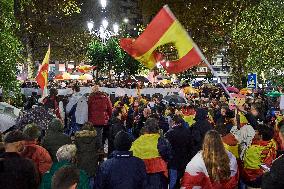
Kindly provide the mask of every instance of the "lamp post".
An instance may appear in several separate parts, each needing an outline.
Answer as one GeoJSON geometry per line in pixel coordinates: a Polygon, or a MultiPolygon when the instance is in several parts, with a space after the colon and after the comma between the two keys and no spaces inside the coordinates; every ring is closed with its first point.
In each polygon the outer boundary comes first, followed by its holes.
{"type": "Polygon", "coordinates": [[[100,2],[102,9],[105,9],[107,5],[107,0],[100,0],[100,2]]]}
{"type": "Polygon", "coordinates": [[[118,35],[119,31],[119,25],[117,23],[113,24],[113,31],[109,30],[108,27],[109,24],[107,20],[105,19],[103,19],[102,23],[98,29],[94,29],[94,25],[93,21],[88,21],[87,24],[88,28],[90,33],[95,35],[96,36],[101,39],[102,43],[105,45],[108,39],[114,36],[118,35]]]}

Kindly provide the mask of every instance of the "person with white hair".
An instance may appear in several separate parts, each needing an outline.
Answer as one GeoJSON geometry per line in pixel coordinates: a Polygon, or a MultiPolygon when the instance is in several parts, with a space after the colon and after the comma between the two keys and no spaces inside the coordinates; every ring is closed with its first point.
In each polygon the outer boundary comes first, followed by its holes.
{"type": "MultiPolygon", "coordinates": [[[[59,148],[56,154],[56,155],[58,162],[54,162],[50,170],[44,174],[40,187],[42,189],[51,189],[52,179],[54,174],[61,168],[69,166],[74,167],[75,167],[76,156],[77,150],[76,146],[73,144],[66,144],[59,148]]],[[[80,171],[80,178],[79,182],[77,186],[77,189],[86,189],[90,188],[89,181],[88,177],[85,171],[81,170],[80,171]]]]}

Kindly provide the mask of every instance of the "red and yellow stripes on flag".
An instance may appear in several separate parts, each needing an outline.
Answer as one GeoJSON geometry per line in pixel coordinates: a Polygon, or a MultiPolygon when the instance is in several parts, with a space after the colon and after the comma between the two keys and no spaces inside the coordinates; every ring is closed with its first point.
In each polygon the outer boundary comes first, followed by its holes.
{"type": "Polygon", "coordinates": [[[44,94],[44,90],[47,89],[48,79],[49,64],[50,54],[50,46],[49,44],[48,50],[45,56],[40,69],[37,76],[36,75],[36,80],[42,91],[44,94]]]}
{"type": "Polygon", "coordinates": [[[201,61],[201,57],[198,49],[195,48],[195,44],[189,36],[186,31],[167,6],[164,6],[152,21],[141,35],[136,39],[121,39],[120,44],[123,49],[137,60],[144,64],[147,67],[151,69],[155,67],[157,62],[161,62],[161,63],[168,73],[177,73],[182,72],[200,63],[201,61]],[[178,54],[178,60],[171,61],[165,60],[163,54],[157,52],[156,50],[158,47],[169,43],[174,44],[177,50],[178,54]]]}

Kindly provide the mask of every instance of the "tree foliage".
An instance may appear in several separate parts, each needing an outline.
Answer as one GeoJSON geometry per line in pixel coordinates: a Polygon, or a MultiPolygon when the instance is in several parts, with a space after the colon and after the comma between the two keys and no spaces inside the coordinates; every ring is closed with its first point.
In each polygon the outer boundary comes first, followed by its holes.
{"type": "Polygon", "coordinates": [[[42,60],[46,51],[48,44],[51,45],[52,54],[51,59],[62,61],[74,60],[79,63],[86,59],[86,47],[90,40],[87,32],[86,34],[85,28],[79,27],[77,16],[79,16],[81,4],[79,0],[15,0],[15,14],[20,25],[20,31],[18,34],[24,45],[24,56],[29,68],[29,77],[32,78],[35,76],[34,60],[42,60]]]}
{"type": "Polygon", "coordinates": [[[115,37],[111,37],[106,43],[107,44],[102,44],[100,40],[99,39],[95,39],[90,43],[88,51],[88,55],[92,65],[97,66],[97,71],[108,72],[108,74],[110,70],[114,70],[116,74],[116,75],[121,76],[123,73],[125,76],[129,76],[137,74],[142,70],[144,69],[143,65],[133,58],[120,48],[119,41],[119,39],[115,37]]]}
{"type": "Polygon", "coordinates": [[[20,97],[20,91],[19,84],[16,77],[17,64],[21,59],[21,44],[19,40],[16,36],[15,33],[18,28],[14,15],[13,6],[13,1],[9,0],[1,0],[0,3],[0,61],[0,87],[2,90],[2,94],[5,100],[9,100],[11,97],[14,101],[16,99],[20,100],[19,95],[20,97]]]}
{"type": "Polygon", "coordinates": [[[235,43],[242,52],[245,53],[245,61],[243,65],[246,68],[245,73],[252,72],[257,72],[260,77],[262,71],[267,76],[266,78],[273,81],[279,81],[279,78],[283,78],[283,74],[281,74],[284,70],[283,68],[284,64],[284,53],[283,55],[284,47],[284,4],[282,1],[272,0],[261,0],[258,4],[247,9],[241,13],[240,17],[241,19],[236,23],[236,27],[232,34],[232,38],[235,43]]]}

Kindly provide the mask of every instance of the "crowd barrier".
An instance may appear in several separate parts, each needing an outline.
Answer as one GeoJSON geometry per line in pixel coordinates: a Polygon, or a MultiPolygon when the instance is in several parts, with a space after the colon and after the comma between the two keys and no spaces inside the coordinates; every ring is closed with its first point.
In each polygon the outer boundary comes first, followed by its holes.
{"type": "MultiPolygon", "coordinates": [[[[176,94],[178,94],[180,90],[180,88],[144,88],[139,90],[142,95],[151,97],[154,94],[160,94],[164,96],[176,94]]],[[[137,89],[119,88],[112,88],[100,87],[100,91],[104,92],[116,97],[123,96],[126,94],[129,96],[137,97],[137,89]]],[[[28,88],[22,88],[22,93],[26,96],[31,96],[32,92],[36,92],[39,94],[41,94],[41,90],[40,89],[28,88]]],[[[58,94],[60,95],[64,95],[64,96],[72,94],[73,92],[71,88],[67,88],[65,89],[58,89],[58,94]]],[[[81,89],[80,93],[84,94],[89,93],[91,93],[91,87],[81,87],[81,89]]]]}

